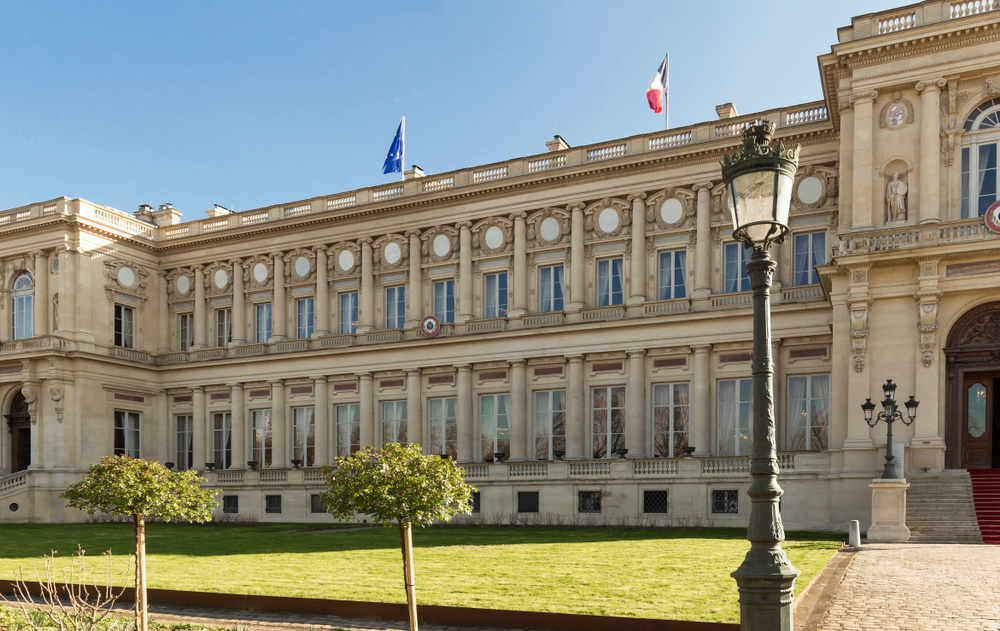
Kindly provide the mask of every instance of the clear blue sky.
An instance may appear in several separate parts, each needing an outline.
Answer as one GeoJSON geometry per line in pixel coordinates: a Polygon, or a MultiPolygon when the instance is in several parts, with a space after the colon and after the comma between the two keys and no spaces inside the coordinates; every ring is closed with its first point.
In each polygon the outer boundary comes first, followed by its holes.
{"type": "Polygon", "coordinates": [[[839,27],[849,24],[851,16],[896,6],[880,0],[714,2],[621,1],[335,3],[329,2],[7,2],[0,6],[0,209],[60,196],[81,197],[132,213],[138,204],[171,202],[191,220],[216,203],[242,210],[393,181],[380,170],[401,115],[407,118],[407,161],[434,173],[546,151],[543,143],[558,133],[574,146],[660,129],[664,121],[648,109],[643,91],[666,51],[670,53],[670,123],[677,127],[715,118],[714,105],[733,100],[741,114],[822,98],[816,56],[828,52],[839,27]]]}

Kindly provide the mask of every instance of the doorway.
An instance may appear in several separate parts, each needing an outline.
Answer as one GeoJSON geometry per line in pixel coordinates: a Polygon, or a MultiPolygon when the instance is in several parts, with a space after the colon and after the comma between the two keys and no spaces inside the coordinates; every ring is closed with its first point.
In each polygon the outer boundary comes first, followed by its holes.
{"type": "Polygon", "coordinates": [[[966,373],[964,381],[963,401],[962,446],[961,452],[964,468],[1000,468],[1000,395],[1000,372],[966,373]]]}
{"type": "Polygon", "coordinates": [[[31,462],[31,441],[30,416],[24,396],[18,391],[11,400],[9,412],[6,417],[10,434],[10,445],[11,451],[10,455],[11,469],[12,473],[27,469],[31,462]]]}

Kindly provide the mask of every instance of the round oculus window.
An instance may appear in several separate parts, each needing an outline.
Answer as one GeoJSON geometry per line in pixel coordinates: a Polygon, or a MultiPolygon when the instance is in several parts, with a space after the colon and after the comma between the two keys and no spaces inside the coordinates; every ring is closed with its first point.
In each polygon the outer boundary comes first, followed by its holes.
{"type": "Polygon", "coordinates": [[[268,277],[268,270],[266,265],[262,263],[258,263],[254,265],[252,272],[254,280],[259,283],[262,283],[266,281],[268,277]]]}
{"type": "Polygon", "coordinates": [[[132,269],[126,266],[118,268],[117,274],[117,278],[120,284],[126,287],[131,287],[135,282],[135,275],[132,269]]]}
{"type": "Polygon", "coordinates": [[[666,199],[661,206],[660,212],[661,220],[666,224],[673,224],[680,220],[683,214],[683,205],[678,199],[674,198],[666,199]]]}
{"type": "Polygon", "coordinates": [[[906,117],[907,110],[905,104],[897,102],[890,107],[887,113],[886,120],[889,126],[893,128],[899,128],[904,124],[906,117]]]}
{"type": "Polygon", "coordinates": [[[438,234],[433,241],[433,250],[436,255],[440,257],[445,257],[451,250],[451,242],[448,236],[443,234],[438,234]]]}
{"type": "Polygon", "coordinates": [[[59,258],[60,257],[56,256],[53,258],[52,265],[52,272],[57,273],[59,270],[59,258]]]}
{"type": "Polygon", "coordinates": [[[309,273],[310,267],[310,263],[308,259],[304,256],[300,256],[294,260],[294,268],[295,272],[298,277],[305,277],[309,273]]]}
{"type": "Polygon", "coordinates": [[[486,230],[485,239],[486,246],[491,249],[496,249],[500,247],[504,244],[504,237],[503,230],[496,226],[492,226],[486,230]]]}
{"type": "Polygon", "coordinates": [[[214,274],[213,280],[215,285],[219,289],[223,289],[226,285],[228,281],[228,275],[224,269],[218,269],[214,274]]]}
{"type": "Polygon", "coordinates": [[[397,263],[401,258],[401,250],[399,244],[395,242],[389,242],[385,247],[383,252],[385,261],[391,265],[397,263]]]}
{"type": "Polygon", "coordinates": [[[821,180],[814,176],[810,176],[801,180],[797,189],[797,196],[799,201],[804,204],[812,204],[818,201],[822,194],[823,186],[821,180]]]}
{"type": "Polygon", "coordinates": [[[180,276],[176,279],[175,284],[177,291],[181,294],[186,294],[190,289],[190,285],[191,285],[189,277],[185,276],[180,276]]]}
{"type": "Polygon", "coordinates": [[[598,216],[598,225],[601,231],[605,233],[611,233],[619,226],[619,215],[613,208],[606,208],[601,210],[598,216]]]}
{"type": "Polygon", "coordinates": [[[540,229],[541,238],[545,241],[552,241],[559,237],[560,231],[559,221],[553,217],[547,217],[541,222],[540,229]]]}
{"type": "Polygon", "coordinates": [[[351,270],[355,264],[355,258],[353,254],[350,250],[342,250],[337,257],[338,265],[344,272],[351,270]]]}

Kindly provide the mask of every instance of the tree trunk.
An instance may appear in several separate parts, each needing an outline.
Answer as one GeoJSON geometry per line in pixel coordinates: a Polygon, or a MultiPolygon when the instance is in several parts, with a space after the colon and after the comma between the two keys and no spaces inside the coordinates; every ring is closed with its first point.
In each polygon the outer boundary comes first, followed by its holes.
{"type": "Polygon", "coordinates": [[[143,514],[137,512],[134,517],[136,566],[135,571],[135,592],[136,626],[137,631],[147,631],[148,621],[148,607],[146,593],[145,548],[145,523],[143,514]]]}
{"type": "Polygon", "coordinates": [[[404,565],[404,580],[406,592],[410,626],[411,631],[418,631],[417,607],[416,602],[415,585],[412,550],[412,531],[410,522],[400,522],[399,527],[404,565]]]}

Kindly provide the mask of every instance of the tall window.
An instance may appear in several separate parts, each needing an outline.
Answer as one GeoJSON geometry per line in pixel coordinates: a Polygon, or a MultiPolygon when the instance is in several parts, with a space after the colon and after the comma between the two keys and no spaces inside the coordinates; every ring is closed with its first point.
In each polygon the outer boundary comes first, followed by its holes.
{"type": "Polygon", "coordinates": [[[828,448],[829,433],[830,375],[807,375],[805,376],[790,376],[788,380],[787,424],[788,448],[793,451],[806,450],[824,450],[828,448]]]}
{"type": "Polygon", "coordinates": [[[360,404],[343,404],[336,406],[336,456],[345,457],[360,450],[360,404]]]}
{"type": "Polygon", "coordinates": [[[686,251],[677,251],[659,252],[659,270],[658,295],[660,300],[682,298],[686,297],[686,251]]]}
{"type": "Polygon", "coordinates": [[[26,272],[19,275],[15,280],[12,287],[12,331],[13,339],[25,339],[33,336],[33,285],[31,275],[26,272]]]}
{"type": "Polygon", "coordinates": [[[301,461],[301,466],[309,467],[315,464],[315,430],[314,407],[297,407],[292,409],[293,421],[292,425],[293,451],[292,459],[301,461]]]}
{"type": "Polygon", "coordinates": [[[562,311],[564,307],[563,292],[563,279],[564,265],[544,267],[539,269],[539,290],[540,296],[539,311],[542,312],[562,311]]]}
{"type": "Polygon", "coordinates": [[[256,339],[257,343],[267,343],[272,336],[272,305],[268,303],[255,304],[255,325],[256,339]]]}
{"type": "Polygon", "coordinates": [[[979,106],[969,116],[964,123],[963,148],[961,154],[961,208],[962,218],[969,218],[984,215],[989,207],[997,200],[998,183],[998,148],[1000,148],[1000,99],[995,98],[979,106]]]}
{"type": "Polygon", "coordinates": [[[449,278],[449,280],[439,281],[434,283],[434,316],[442,323],[454,323],[455,317],[454,280],[449,278]]]}
{"type": "Polygon", "coordinates": [[[310,339],[314,330],[314,298],[304,298],[296,301],[296,330],[298,339],[310,339]]]}
{"type": "Polygon", "coordinates": [[[228,308],[216,310],[216,347],[226,348],[232,340],[232,310],[228,308]]]}
{"type": "Polygon", "coordinates": [[[674,384],[658,384],[653,387],[653,444],[655,457],[678,458],[684,455],[683,449],[689,445],[689,383],[676,383],[674,384]]]}
{"type": "Polygon", "coordinates": [[[725,274],[724,293],[750,291],[750,282],[746,269],[746,265],[750,260],[752,254],[751,250],[747,249],[740,243],[725,244],[725,274]]]}
{"type": "Polygon", "coordinates": [[[751,456],[752,436],[752,379],[736,379],[734,380],[719,380],[718,385],[718,455],[723,456],[751,456]]]}
{"type": "Polygon", "coordinates": [[[357,333],[358,323],[358,292],[340,293],[340,333],[344,335],[357,333]]]}
{"type": "Polygon", "coordinates": [[[386,287],[385,299],[386,329],[400,329],[404,327],[405,321],[405,286],[386,287]]]}
{"type": "Polygon", "coordinates": [[[179,415],[174,418],[176,418],[175,463],[178,471],[183,471],[193,468],[193,423],[191,415],[179,415]]]}
{"type": "Polygon", "coordinates": [[[140,458],[140,413],[128,411],[114,410],[114,455],[124,455],[130,458],[140,458]]]}
{"type": "Polygon", "coordinates": [[[178,314],[178,338],[180,351],[189,351],[193,343],[193,314],[189,313],[178,314]]]}
{"type": "Polygon", "coordinates": [[[252,410],[251,415],[251,460],[256,461],[259,468],[267,468],[271,466],[272,460],[272,435],[271,410],[252,410]]]}
{"type": "Polygon", "coordinates": [[[481,395],[480,423],[481,427],[481,450],[483,461],[492,463],[497,455],[506,460],[510,455],[510,424],[509,420],[510,394],[481,395]]]}
{"type": "Polygon", "coordinates": [[[485,275],[485,302],[486,306],[484,316],[486,318],[496,318],[507,317],[508,313],[507,294],[507,272],[491,274],[485,275]]]}
{"type": "Polygon", "coordinates": [[[392,443],[397,443],[404,446],[408,444],[407,425],[407,401],[404,400],[400,401],[390,401],[382,402],[382,446],[392,443]]]}
{"type": "Polygon", "coordinates": [[[119,347],[128,348],[135,348],[135,343],[134,337],[135,333],[134,311],[132,308],[117,304],[115,304],[114,311],[114,345],[119,347]]]}
{"type": "Polygon", "coordinates": [[[607,259],[598,261],[597,278],[598,282],[597,293],[597,302],[598,306],[618,305],[623,304],[623,258],[607,259]]]}
{"type": "Polygon", "coordinates": [[[535,451],[535,460],[550,460],[558,456],[565,456],[566,444],[566,390],[555,390],[553,391],[536,391],[533,396],[535,451]]]}
{"type": "Polygon", "coordinates": [[[457,459],[457,446],[458,440],[456,408],[457,404],[457,398],[439,398],[429,400],[429,434],[430,446],[429,453],[433,455],[448,455],[453,459],[457,459]]]}
{"type": "Polygon", "coordinates": [[[232,441],[232,418],[230,412],[213,413],[213,459],[215,468],[219,470],[229,469],[233,466],[232,441]]]}
{"type": "Polygon", "coordinates": [[[592,389],[592,452],[594,458],[610,458],[620,450],[625,449],[625,421],[626,391],[625,387],[599,387],[592,389]]]}
{"type": "Polygon", "coordinates": [[[819,276],[814,267],[826,264],[826,232],[817,232],[816,233],[798,234],[794,237],[795,260],[794,285],[800,285],[819,284],[819,276]]]}

